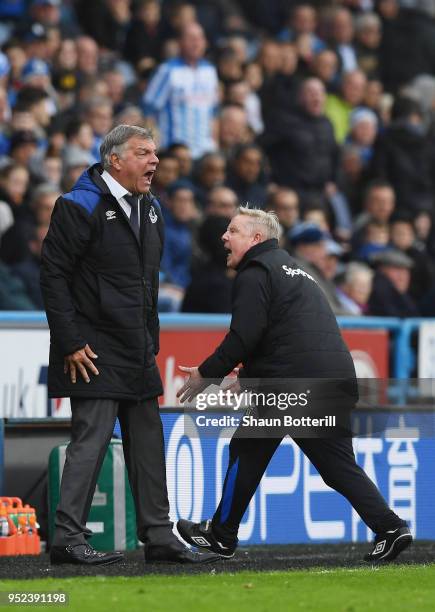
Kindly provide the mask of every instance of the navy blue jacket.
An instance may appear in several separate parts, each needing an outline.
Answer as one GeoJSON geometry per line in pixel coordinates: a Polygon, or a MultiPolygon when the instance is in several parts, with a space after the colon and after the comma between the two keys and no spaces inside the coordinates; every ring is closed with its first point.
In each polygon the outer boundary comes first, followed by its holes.
{"type": "Polygon", "coordinates": [[[134,400],[155,397],[162,393],[162,385],[155,358],[159,348],[159,324],[157,308],[159,266],[163,247],[163,223],[158,202],[150,194],[141,201],[141,240],[137,239],[127,217],[101,177],[102,167],[97,163],[84,173],[70,192],[60,197],[56,202],[47,236],[43,244],[41,267],[41,287],[51,334],[48,386],[50,397],[90,397],[134,400]],[[90,375],[91,382],[86,384],[78,373],[76,384],[71,383],[69,374],[63,372],[64,357],[85,346],[87,343],[99,357],[95,362],[99,372],[98,376],[90,375]]]}

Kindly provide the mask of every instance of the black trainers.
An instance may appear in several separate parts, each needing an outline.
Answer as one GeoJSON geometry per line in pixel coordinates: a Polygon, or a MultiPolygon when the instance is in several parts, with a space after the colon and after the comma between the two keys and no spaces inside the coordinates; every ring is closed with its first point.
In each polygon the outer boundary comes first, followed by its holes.
{"type": "Polygon", "coordinates": [[[404,550],[411,544],[413,539],[410,531],[407,525],[399,528],[382,533],[376,535],[374,542],[373,550],[369,554],[365,555],[364,560],[367,562],[377,563],[378,562],[388,562],[393,560],[404,550]]]}
{"type": "Polygon", "coordinates": [[[230,558],[234,556],[237,545],[225,546],[218,541],[213,535],[211,525],[211,520],[205,520],[200,523],[196,523],[181,518],[177,523],[177,528],[180,535],[187,543],[193,546],[206,549],[224,558],[230,558]]]}

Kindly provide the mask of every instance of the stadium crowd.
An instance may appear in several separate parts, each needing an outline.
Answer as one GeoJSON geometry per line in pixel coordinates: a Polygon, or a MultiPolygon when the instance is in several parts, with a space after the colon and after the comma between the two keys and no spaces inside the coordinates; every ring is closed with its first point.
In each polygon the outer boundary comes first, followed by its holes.
{"type": "Polygon", "coordinates": [[[99,147],[105,134],[116,124],[151,126],[159,147],[159,165],[151,187],[161,205],[166,224],[166,239],[161,271],[160,311],[229,312],[233,271],[226,269],[226,255],[220,238],[239,203],[275,211],[282,227],[281,243],[318,282],[337,315],[435,316],[435,0],[344,0],[332,2],[295,2],[291,0],[25,0],[0,0],[0,310],[44,309],[39,286],[40,251],[57,196],[70,190],[87,167],[99,161],[99,147]]]}

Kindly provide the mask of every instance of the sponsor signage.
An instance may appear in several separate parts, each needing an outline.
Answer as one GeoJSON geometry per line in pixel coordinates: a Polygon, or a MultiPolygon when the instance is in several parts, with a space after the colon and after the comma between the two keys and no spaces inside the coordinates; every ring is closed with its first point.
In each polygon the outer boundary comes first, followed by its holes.
{"type": "MultiPolygon", "coordinates": [[[[350,505],[347,500],[327,486],[293,440],[285,438],[277,450],[244,516],[239,533],[240,544],[313,542],[368,541],[373,539],[373,535],[350,505]]],[[[421,539],[435,539],[435,490],[432,484],[432,468],[435,452],[435,441],[433,437],[424,437],[418,426],[419,417],[411,413],[397,413],[389,417],[387,429],[378,437],[354,438],[354,448],[357,460],[380,490],[393,510],[408,522],[414,536],[421,539]]],[[[222,430],[220,436],[204,436],[195,424],[195,417],[165,413],[163,417],[166,445],[168,487],[172,520],[183,518],[195,521],[211,518],[219,502],[228,461],[228,447],[232,429],[222,430]]],[[[362,413],[361,419],[371,418],[362,413]]]]}
{"type": "MultiPolygon", "coordinates": [[[[12,418],[43,418],[47,416],[64,418],[70,415],[69,399],[63,398],[49,400],[47,396],[47,375],[49,344],[49,333],[47,329],[0,329],[0,344],[2,348],[2,366],[0,370],[0,416],[12,418]]],[[[161,332],[161,349],[157,359],[164,385],[164,396],[160,399],[161,406],[178,407],[176,393],[182,384],[183,378],[178,365],[197,365],[212,352],[225,335],[226,329],[213,330],[201,329],[166,329],[161,332]]],[[[343,335],[353,355],[358,376],[366,378],[386,378],[388,374],[388,332],[366,330],[362,331],[344,330],[343,335]]],[[[98,351],[99,347],[91,347],[98,351]]]]}

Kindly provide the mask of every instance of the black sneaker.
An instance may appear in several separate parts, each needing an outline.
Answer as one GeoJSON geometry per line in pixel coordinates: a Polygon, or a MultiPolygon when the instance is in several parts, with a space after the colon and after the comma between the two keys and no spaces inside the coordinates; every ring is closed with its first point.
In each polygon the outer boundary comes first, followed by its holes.
{"type": "Polygon", "coordinates": [[[188,544],[201,548],[204,548],[224,558],[230,558],[234,556],[237,545],[225,546],[218,541],[212,533],[211,520],[205,520],[200,523],[196,523],[181,518],[177,523],[177,528],[180,535],[188,544]]]}
{"type": "Polygon", "coordinates": [[[411,544],[413,539],[410,531],[407,525],[399,528],[375,535],[374,546],[372,551],[364,557],[365,561],[374,563],[381,562],[388,562],[394,559],[411,544]]]}

